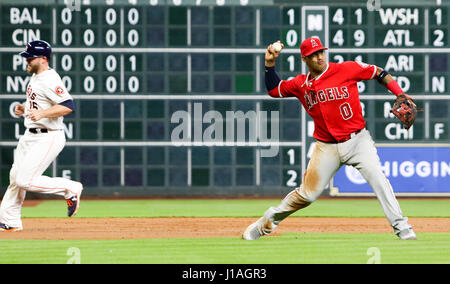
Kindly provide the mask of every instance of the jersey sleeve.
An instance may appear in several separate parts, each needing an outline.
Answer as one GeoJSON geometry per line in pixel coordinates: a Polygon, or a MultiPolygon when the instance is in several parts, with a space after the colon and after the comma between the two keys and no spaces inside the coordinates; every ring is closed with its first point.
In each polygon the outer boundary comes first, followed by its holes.
{"type": "Polygon", "coordinates": [[[377,70],[377,66],[357,61],[348,61],[343,63],[344,68],[343,72],[345,72],[350,75],[352,79],[354,79],[358,81],[365,80],[371,80],[375,78],[377,70]]]}
{"type": "Polygon", "coordinates": [[[278,86],[268,92],[270,96],[277,98],[290,97],[294,97],[294,91],[297,87],[297,83],[298,79],[296,76],[295,78],[288,80],[281,80],[278,85],[278,86]]]}
{"type": "Polygon", "coordinates": [[[59,104],[65,101],[69,100],[73,100],[72,96],[70,94],[59,76],[60,75],[54,74],[56,75],[51,77],[51,81],[47,82],[46,89],[46,94],[47,98],[55,104],[59,104]]]}

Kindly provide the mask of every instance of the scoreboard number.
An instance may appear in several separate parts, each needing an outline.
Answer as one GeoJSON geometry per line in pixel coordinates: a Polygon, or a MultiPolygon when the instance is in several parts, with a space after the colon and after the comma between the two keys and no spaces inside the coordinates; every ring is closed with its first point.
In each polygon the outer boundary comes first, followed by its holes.
{"type": "Polygon", "coordinates": [[[343,9],[339,8],[340,9],[337,9],[335,14],[334,15],[332,19],[332,21],[338,24],[338,25],[342,25],[344,22],[343,9]]]}
{"type": "Polygon", "coordinates": [[[339,46],[343,46],[344,42],[345,42],[344,39],[343,30],[338,30],[335,34],[332,40],[332,42],[339,46]]]}
{"type": "Polygon", "coordinates": [[[297,171],[293,170],[288,170],[287,173],[289,177],[286,183],[286,186],[291,187],[296,187],[298,184],[296,180],[297,180],[297,175],[298,177],[297,171]]]}
{"type": "Polygon", "coordinates": [[[138,45],[139,41],[139,35],[137,31],[133,29],[129,31],[127,39],[128,39],[128,43],[130,46],[134,46],[138,45]]]}
{"type": "Polygon", "coordinates": [[[61,17],[60,17],[63,23],[67,25],[71,23],[72,21],[72,11],[68,8],[63,8],[61,12],[61,17]]]}
{"type": "Polygon", "coordinates": [[[61,43],[65,46],[70,46],[72,44],[72,40],[73,40],[71,31],[68,29],[64,29],[61,34],[60,40],[61,38],[61,43]]]}
{"type": "Polygon", "coordinates": [[[105,17],[106,22],[108,25],[112,25],[116,24],[117,16],[117,14],[115,10],[116,9],[110,8],[106,10],[105,17]]]}
{"type": "Polygon", "coordinates": [[[293,149],[289,149],[287,152],[287,153],[289,157],[289,163],[290,165],[294,165],[295,163],[295,150],[293,149]]]}
{"type": "Polygon", "coordinates": [[[440,9],[436,9],[434,13],[436,17],[436,25],[441,25],[442,23],[442,10],[440,9]]]}
{"type": "Polygon", "coordinates": [[[84,91],[87,93],[92,93],[94,91],[95,85],[95,81],[93,77],[91,76],[86,76],[83,83],[84,91]]]}
{"type": "Polygon", "coordinates": [[[361,25],[363,22],[363,15],[362,10],[363,9],[359,8],[355,10],[354,14],[356,15],[357,23],[359,25],[361,25]]]}
{"type": "Polygon", "coordinates": [[[290,46],[292,47],[297,45],[298,43],[298,35],[296,30],[289,30],[286,35],[286,43],[290,46]]]}
{"type": "Polygon", "coordinates": [[[135,25],[139,23],[139,13],[137,9],[133,8],[129,10],[128,15],[128,21],[131,25],[135,25]]]}
{"type": "Polygon", "coordinates": [[[444,32],[441,30],[437,30],[433,31],[433,33],[436,37],[434,41],[433,42],[433,46],[439,47],[443,47],[444,45],[443,39],[444,37],[444,32]]]}
{"type": "Polygon", "coordinates": [[[359,29],[355,31],[353,36],[354,36],[355,43],[353,44],[357,47],[361,47],[360,46],[364,45],[365,41],[365,34],[363,30],[359,29]]]}
{"type": "Polygon", "coordinates": [[[93,56],[89,54],[85,56],[83,62],[83,66],[85,70],[85,71],[92,72],[94,70],[95,66],[95,60],[93,56]]]}
{"type": "Polygon", "coordinates": [[[131,71],[136,71],[136,57],[137,56],[133,55],[129,57],[129,61],[131,64],[131,71]]]}
{"type": "MultiPolygon", "coordinates": [[[[286,171],[287,176],[286,185],[286,186],[291,187],[297,187],[298,185],[298,171],[296,170],[290,169],[286,171]]],[[[286,152],[288,160],[287,161],[290,166],[294,166],[296,164],[296,160],[295,158],[296,154],[296,150],[292,148],[291,148],[286,152]]]]}
{"type": "Polygon", "coordinates": [[[61,78],[66,88],[69,92],[72,90],[72,79],[68,76],[66,75],[61,78]]]}
{"type": "Polygon", "coordinates": [[[66,54],[62,56],[61,61],[61,65],[64,71],[70,71],[72,68],[72,59],[70,55],[66,54]]]}
{"type": "Polygon", "coordinates": [[[289,20],[289,25],[294,25],[295,23],[295,10],[292,8],[288,10],[287,13],[289,20]]]}
{"type": "Polygon", "coordinates": [[[84,12],[84,13],[86,16],[86,23],[88,24],[92,24],[92,10],[89,8],[87,8],[84,12]]]}
{"type": "Polygon", "coordinates": [[[88,29],[84,32],[83,36],[83,40],[85,45],[87,46],[91,46],[93,45],[95,40],[95,36],[94,32],[90,29],[88,29]]]}
{"type": "Polygon", "coordinates": [[[108,55],[105,62],[105,66],[107,70],[107,71],[111,72],[116,71],[117,65],[117,61],[114,55],[108,55]]]}

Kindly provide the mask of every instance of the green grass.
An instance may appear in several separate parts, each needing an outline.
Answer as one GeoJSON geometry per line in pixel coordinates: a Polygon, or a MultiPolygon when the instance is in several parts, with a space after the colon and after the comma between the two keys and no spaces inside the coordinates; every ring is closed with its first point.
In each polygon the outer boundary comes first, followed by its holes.
{"type": "Polygon", "coordinates": [[[2,241],[2,253],[0,257],[0,263],[55,263],[63,264],[71,261],[74,256],[73,251],[76,251],[79,261],[84,264],[97,263],[104,263],[108,264],[119,263],[128,264],[133,263],[162,264],[299,264],[303,263],[322,264],[343,264],[348,263],[365,264],[378,255],[379,263],[450,263],[450,233],[421,233],[418,241],[401,241],[391,234],[328,234],[307,233],[303,234],[284,234],[280,237],[266,237],[254,242],[245,241],[238,238],[165,239],[119,240],[77,240],[73,241],[63,240],[54,241],[34,240],[25,241],[9,240],[2,241]]]}
{"type": "MultiPolygon", "coordinates": [[[[205,199],[187,200],[131,200],[105,201],[83,200],[77,217],[178,217],[260,217],[266,209],[279,204],[280,199],[247,200],[228,199],[230,200],[205,199]]],[[[333,200],[327,199],[319,200],[308,207],[295,213],[291,216],[320,217],[385,217],[376,199],[343,199],[333,200]]],[[[450,199],[434,200],[401,199],[399,203],[405,216],[412,217],[450,217],[450,199]]],[[[64,201],[52,200],[46,201],[34,207],[24,207],[22,211],[22,217],[38,217],[43,218],[66,217],[66,205],[64,201]]]]}
{"type": "MultiPolygon", "coordinates": [[[[450,233],[418,233],[418,241],[401,241],[393,234],[372,234],[290,233],[275,237],[265,237],[257,241],[244,241],[237,237],[220,238],[109,240],[1,240],[0,263],[59,263],[63,264],[75,259],[84,264],[99,263],[194,264],[290,264],[309,263],[318,264],[359,263],[363,264],[375,258],[381,263],[450,263],[450,233]],[[370,254],[374,251],[380,255],[375,254],[370,254]]],[[[133,200],[109,201],[83,200],[77,218],[99,217],[158,217],[185,216],[208,217],[259,217],[269,206],[276,206],[280,199],[254,200],[213,200],[133,200]]],[[[293,216],[317,217],[385,217],[376,199],[325,199],[316,201],[309,207],[294,214],[293,216]]],[[[422,199],[399,199],[405,217],[450,217],[450,199],[422,199]]],[[[37,206],[22,208],[23,218],[65,217],[66,207],[64,201],[52,200],[43,202],[37,206]]]]}

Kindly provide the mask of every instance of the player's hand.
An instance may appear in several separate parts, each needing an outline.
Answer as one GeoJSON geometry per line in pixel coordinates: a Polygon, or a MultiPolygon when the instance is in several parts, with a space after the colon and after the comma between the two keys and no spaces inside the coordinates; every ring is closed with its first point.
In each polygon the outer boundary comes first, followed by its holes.
{"type": "Polygon", "coordinates": [[[278,57],[281,51],[284,47],[284,46],[280,41],[276,41],[282,46],[281,50],[277,51],[274,49],[273,44],[270,44],[267,49],[266,51],[265,58],[265,65],[269,67],[271,67],[275,66],[275,61],[278,57]]]}
{"type": "Polygon", "coordinates": [[[43,111],[41,110],[31,109],[27,115],[27,117],[33,121],[37,121],[43,118],[44,118],[43,111]]]}
{"type": "Polygon", "coordinates": [[[408,100],[408,102],[409,100],[411,104],[415,107],[417,107],[417,106],[412,98],[413,97],[411,97],[405,93],[401,94],[404,95],[408,100]]]}
{"type": "Polygon", "coordinates": [[[14,114],[19,117],[23,115],[25,111],[25,108],[23,104],[19,104],[15,107],[14,114]]]}

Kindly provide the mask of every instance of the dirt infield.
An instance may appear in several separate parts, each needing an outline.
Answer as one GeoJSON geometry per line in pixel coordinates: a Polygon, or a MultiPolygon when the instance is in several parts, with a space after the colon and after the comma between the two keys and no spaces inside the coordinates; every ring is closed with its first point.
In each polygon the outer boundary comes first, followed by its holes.
{"type": "MultiPolygon", "coordinates": [[[[239,237],[245,228],[258,218],[78,218],[23,218],[24,231],[16,232],[0,232],[0,239],[53,239],[57,240],[70,239],[139,239],[162,238],[190,238],[213,237],[239,237]]],[[[291,232],[304,233],[308,232],[351,233],[392,233],[392,229],[384,218],[309,218],[291,217],[283,221],[272,236],[280,235],[280,233],[291,232]]],[[[418,235],[422,232],[450,232],[450,218],[410,218],[409,220],[418,235]]]]}

